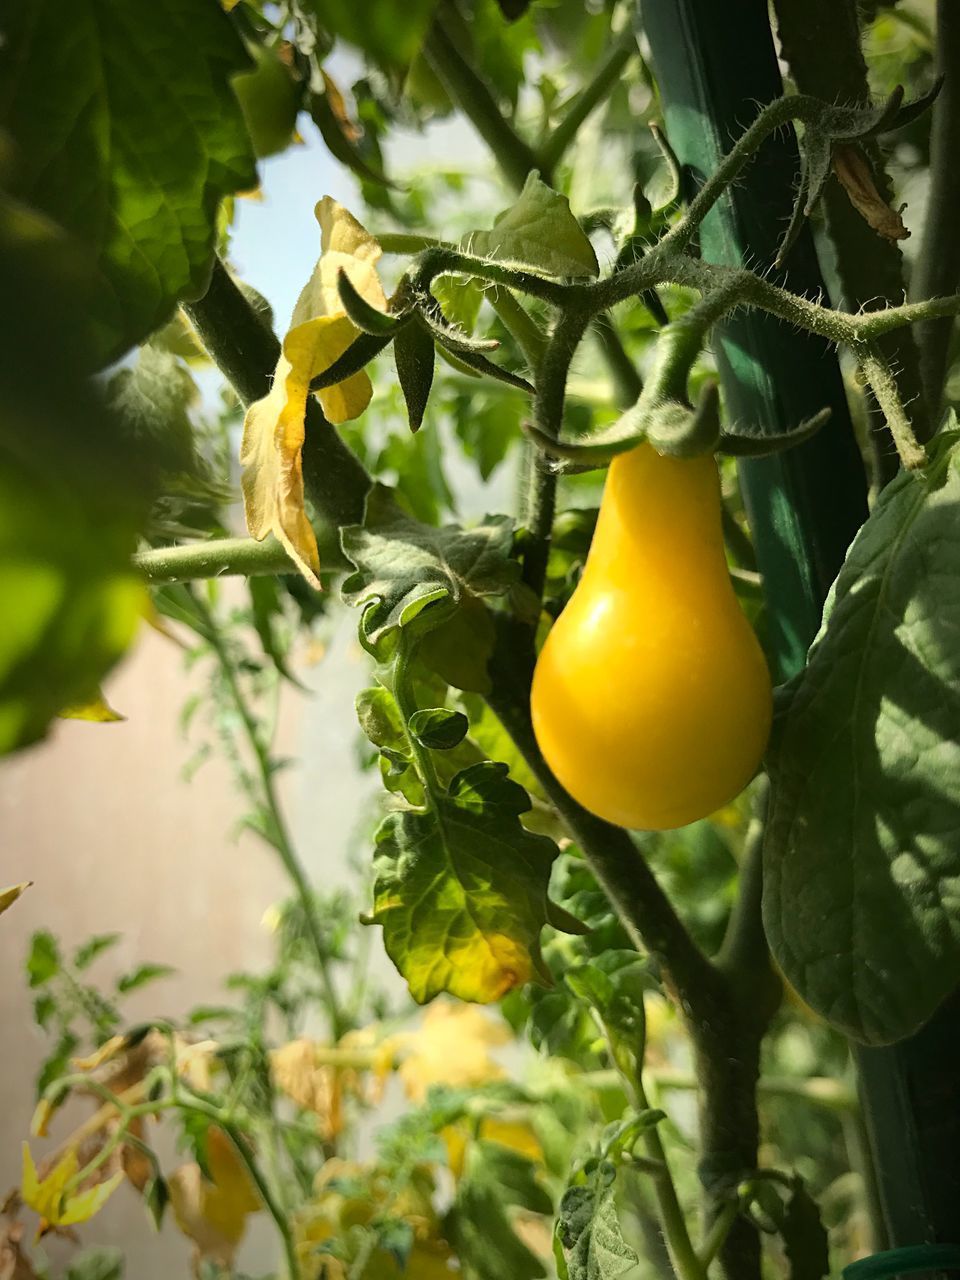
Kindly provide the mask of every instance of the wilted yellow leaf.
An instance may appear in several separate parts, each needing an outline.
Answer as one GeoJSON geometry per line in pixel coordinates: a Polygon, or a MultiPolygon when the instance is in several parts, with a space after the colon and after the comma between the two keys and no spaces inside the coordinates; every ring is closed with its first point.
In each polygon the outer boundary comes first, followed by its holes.
{"type": "Polygon", "coordinates": [[[71,704],[61,709],[58,714],[60,718],[85,720],[98,723],[120,722],[125,721],[126,717],[118,712],[108,704],[102,693],[98,691],[95,696],[86,701],[71,704]]]}
{"type": "Polygon", "coordinates": [[[22,1252],[20,1244],[24,1229],[23,1224],[17,1221],[2,1221],[0,1225],[0,1280],[37,1280],[37,1275],[28,1257],[22,1252]]]}
{"type": "Polygon", "coordinates": [[[0,915],[14,904],[27,888],[31,887],[33,882],[20,882],[22,883],[0,890],[0,915]]]}
{"type": "Polygon", "coordinates": [[[508,1030],[474,1006],[437,1000],[426,1011],[419,1029],[403,1037],[406,1055],[399,1071],[408,1097],[416,1101],[422,1101],[431,1085],[442,1084],[462,1086],[480,1084],[503,1076],[503,1070],[490,1055],[490,1047],[507,1043],[510,1038],[508,1030]]]}
{"type": "Polygon", "coordinates": [[[261,1208],[261,1203],[247,1171],[226,1133],[211,1126],[207,1136],[207,1160],[211,1178],[206,1179],[197,1163],[181,1165],[167,1181],[176,1221],[182,1232],[195,1243],[198,1258],[207,1259],[229,1266],[245,1230],[247,1216],[261,1208]]]}
{"type": "Polygon", "coordinates": [[[304,1038],[293,1041],[271,1053],[270,1058],[271,1075],[276,1085],[299,1106],[317,1114],[321,1136],[329,1139],[338,1135],[343,1129],[342,1096],[338,1069],[317,1063],[316,1048],[312,1041],[304,1038]]]}
{"type": "Polygon", "coordinates": [[[40,1178],[27,1142],[22,1147],[23,1163],[21,1191],[21,1199],[41,1217],[41,1232],[46,1225],[57,1226],[73,1225],[90,1219],[100,1210],[119,1185],[125,1175],[121,1172],[95,1186],[82,1190],[69,1188],[79,1170],[76,1149],[70,1148],[44,1177],[40,1178]]]}
{"type": "Polygon", "coordinates": [[[482,1119],[477,1130],[465,1120],[444,1128],[441,1133],[447,1152],[448,1164],[455,1178],[459,1179],[462,1174],[468,1142],[474,1137],[499,1144],[517,1152],[536,1163],[543,1162],[543,1152],[541,1144],[528,1120],[489,1115],[482,1119]]]}
{"type": "MultiPolygon", "coordinates": [[[[342,269],[357,291],[372,306],[385,311],[387,302],[374,265],[381,254],[380,245],[347,210],[329,197],[323,197],[314,210],[321,227],[321,255],[297,302],[268,396],[250,405],[245,418],[240,457],[246,520],[251,536],[260,541],[272,531],[310,582],[319,588],[319,560],[315,536],[304,509],[302,458],[305,413],[310,381],[331,366],[349,347],[359,332],[344,312],[336,285],[342,269]]],[[[363,370],[342,382],[317,393],[326,416],[334,425],[356,417],[366,409],[373,391],[367,374],[363,370]]]]}
{"type": "Polygon", "coordinates": [[[832,164],[833,170],[847,194],[852,204],[877,234],[891,242],[907,238],[910,234],[901,217],[902,209],[895,209],[888,204],[877,188],[873,171],[863,152],[854,145],[838,145],[833,149],[832,164]]]}

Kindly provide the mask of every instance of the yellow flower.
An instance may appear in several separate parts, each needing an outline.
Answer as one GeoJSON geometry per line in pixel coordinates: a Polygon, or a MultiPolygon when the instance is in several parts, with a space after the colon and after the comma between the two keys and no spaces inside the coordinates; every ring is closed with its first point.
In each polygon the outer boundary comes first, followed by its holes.
{"type": "MultiPolygon", "coordinates": [[[[342,269],[365,302],[385,312],[387,302],[374,265],[382,253],[379,244],[350,213],[330,197],[323,197],[314,210],[321,227],[321,254],[311,277],[298,299],[268,396],[250,405],[245,418],[240,457],[247,527],[254,538],[261,541],[272,531],[313,586],[319,587],[319,559],[315,535],[305,512],[302,467],[305,415],[310,381],[328,368],[347,350],[359,332],[344,312],[336,286],[342,269]]],[[[373,389],[365,371],[361,371],[317,394],[327,419],[336,425],[361,415],[369,403],[373,389]]]]}

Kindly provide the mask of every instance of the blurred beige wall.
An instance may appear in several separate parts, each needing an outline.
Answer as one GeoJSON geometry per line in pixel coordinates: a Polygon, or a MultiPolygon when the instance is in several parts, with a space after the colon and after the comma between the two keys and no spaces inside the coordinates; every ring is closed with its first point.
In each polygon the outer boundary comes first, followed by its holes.
{"type": "MultiPolygon", "coordinates": [[[[124,940],[90,972],[110,978],[148,960],[173,964],[178,974],[132,994],[124,1007],[133,1019],[157,1014],[177,1017],[199,1002],[222,1001],[224,975],[238,969],[257,970],[267,962],[270,941],[260,922],[265,908],[288,893],[273,853],[249,832],[235,840],[231,834],[244,802],[232,792],[227,766],[214,755],[188,783],[180,772],[193,751],[178,727],[178,714],[191,689],[200,687],[200,673],[186,673],[179,648],[144,626],[137,646],[106,684],[107,699],[128,718],[118,725],[58,722],[47,741],[0,764],[0,886],[31,879],[35,885],[0,919],[0,1009],[4,1051],[0,1065],[0,1197],[20,1179],[20,1142],[27,1136],[34,1103],[33,1081],[46,1041],[34,1024],[23,964],[33,930],[49,927],[70,948],[96,933],[122,931],[124,940]]],[[[278,752],[310,761],[280,775],[285,808],[310,875],[325,887],[351,879],[343,861],[372,784],[359,775],[354,758],[354,695],[367,679],[368,665],[352,638],[352,618],[346,617],[319,666],[300,670],[315,692],[309,697],[284,689],[278,752]]],[[[127,1278],[163,1280],[189,1276],[189,1246],[170,1224],[159,1239],[152,1235],[137,1195],[122,1186],[103,1214],[81,1230],[84,1244],[119,1245],[128,1254],[127,1278]]],[[[275,1252],[269,1227],[260,1214],[239,1261],[255,1276],[272,1268],[275,1252]]]]}

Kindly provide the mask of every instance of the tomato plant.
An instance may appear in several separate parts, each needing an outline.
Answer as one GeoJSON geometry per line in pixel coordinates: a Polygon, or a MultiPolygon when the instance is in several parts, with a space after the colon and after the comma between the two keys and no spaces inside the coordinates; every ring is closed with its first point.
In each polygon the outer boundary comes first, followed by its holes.
{"type": "MultiPolygon", "coordinates": [[[[573,0],[157,0],[134,15],[120,0],[81,0],[67,12],[30,0],[2,17],[0,256],[10,299],[0,318],[1,751],[41,740],[56,717],[116,722],[102,684],[146,617],[181,644],[208,679],[183,716],[230,764],[248,825],[279,858],[292,894],[272,915],[277,950],[268,972],[233,974],[224,1004],[130,1026],[123,997],[169,971],[145,962],[108,985],[89,973],[116,934],[71,948],[43,929],[26,961],[37,1023],[51,1036],[20,1184],[3,1203],[0,1274],[22,1280],[52,1273],[24,1232],[70,1234],[129,1182],[158,1224],[168,1209],[192,1244],[196,1276],[240,1276],[247,1218],[264,1212],[277,1235],[275,1275],[295,1280],[463,1275],[469,1280],[822,1277],[895,1246],[869,1267],[948,1266],[960,1172],[943,1136],[960,1126],[960,1094],[939,1060],[954,1042],[960,954],[956,888],[958,643],[953,585],[958,468],[951,338],[960,282],[955,176],[960,35],[952,2],[781,0],[767,6],[573,0]],[[275,700],[300,678],[298,647],[342,607],[354,608],[370,681],[357,703],[362,765],[380,775],[384,807],[356,893],[322,893],[308,878],[276,786],[275,700]],[[280,339],[267,301],[231,258],[237,201],[271,180],[257,158],[293,154],[306,136],[323,149],[350,201],[304,189],[320,248],[280,339]],[[443,121],[474,136],[492,169],[478,178],[454,156],[427,163],[443,121]],[[393,1008],[366,969],[373,929],[404,982],[412,1007],[393,1008]],[[460,518],[464,493],[511,477],[512,510],[460,518]],[[364,1150],[361,1134],[388,1088],[403,1092],[402,1114],[364,1150]],[[215,410],[198,411],[196,369],[223,375],[215,410]],[[493,1051],[507,1042],[530,1052],[511,1074],[493,1051]],[[158,1132],[174,1133],[187,1157],[171,1168],[158,1132]],[[87,1097],[97,1109],[71,1129],[65,1106],[87,1097]],[[234,457],[246,529],[234,528],[234,457]],[[926,188],[916,222],[899,195],[926,188]],[[413,172],[396,173],[415,136],[413,172]]],[[[66,1264],[72,1280],[122,1275],[123,1258],[94,1248],[66,1264]]],[[[29,889],[27,866],[0,913],[29,889]]]]}

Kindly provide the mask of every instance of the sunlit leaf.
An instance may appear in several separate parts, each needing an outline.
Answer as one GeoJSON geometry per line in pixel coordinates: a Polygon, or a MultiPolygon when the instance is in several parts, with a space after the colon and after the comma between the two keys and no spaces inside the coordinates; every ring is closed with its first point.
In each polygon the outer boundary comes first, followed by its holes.
{"type": "MultiPolygon", "coordinates": [[[[268,395],[248,407],[241,446],[242,482],[247,524],[251,535],[259,540],[274,532],[309,582],[319,588],[319,561],[316,538],[305,511],[301,453],[304,439],[304,419],[311,380],[327,369],[346,351],[360,332],[345,314],[337,283],[343,270],[358,294],[370,306],[386,311],[386,299],[374,266],[381,253],[378,243],[344,208],[326,196],[315,207],[321,230],[321,256],[298,300],[268,395]]],[[[332,423],[341,423],[361,414],[369,402],[372,390],[368,375],[363,370],[317,393],[326,416],[332,423]]]]}
{"type": "Polygon", "coordinates": [[[470,232],[463,240],[463,246],[468,252],[551,276],[579,278],[598,276],[599,267],[593,247],[571,211],[567,199],[542,182],[537,173],[531,173],[517,202],[497,217],[492,230],[470,232]]]}
{"type": "Polygon", "coordinates": [[[510,556],[514,526],[508,517],[494,516],[467,530],[452,526],[437,529],[427,528],[405,516],[394,503],[390,491],[377,485],[368,496],[364,524],[342,529],[343,550],[358,570],[343,583],[344,600],[363,609],[360,631],[366,644],[379,649],[400,628],[409,625],[430,605],[449,617],[457,606],[471,598],[504,594],[519,578],[520,564],[510,556]]]}
{"type": "Polygon", "coordinates": [[[70,704],[62,708],[58,713],[60,718],[84,720],[96,723],[115,723],[125,721],[126,717],[115,710],[106,700],[101,692],[88,701],[70,704]]]}
{"type": "Polygon", "coordinates": [[[90,249],[97,268],[87,316],[93,330],[93,359],[106,364],[169,317],[178,299],[200,297],[208,282],[215,244],[217,203],[224,195],[256,186],[255,158],[230,79],[250,63],[236,30],[217,3],[199,5],[193,0],[156,0],[133,9],[123,0],[75,0],[65,23],[59,6],[14,4],[5,12],[6,66],[0,78],[0,122],[16,143],[18,193],[56,219],[90,249]]]}
{"type": "MultiPolygon", "coordinates": [[[[424,812],[406,811],[389,814],[377,832],[373,921],[383,927],[385,949],[407,981],[413,998],[423,1004],[444,990],[464,1000],[488,1004],[531,979],[550,982],[539,952],[542,926],[557,919],[557,909],[548,901],[547,886],[557,848],[551,839],[525,831],[518,817],[531,807],[525,791],[507,778],[507,766],[485,761],[464,770],[451,781],[449,790],[424,812]]],[[[577,928],[576,922],[565,918],[560,927],[577,928]]]]}

